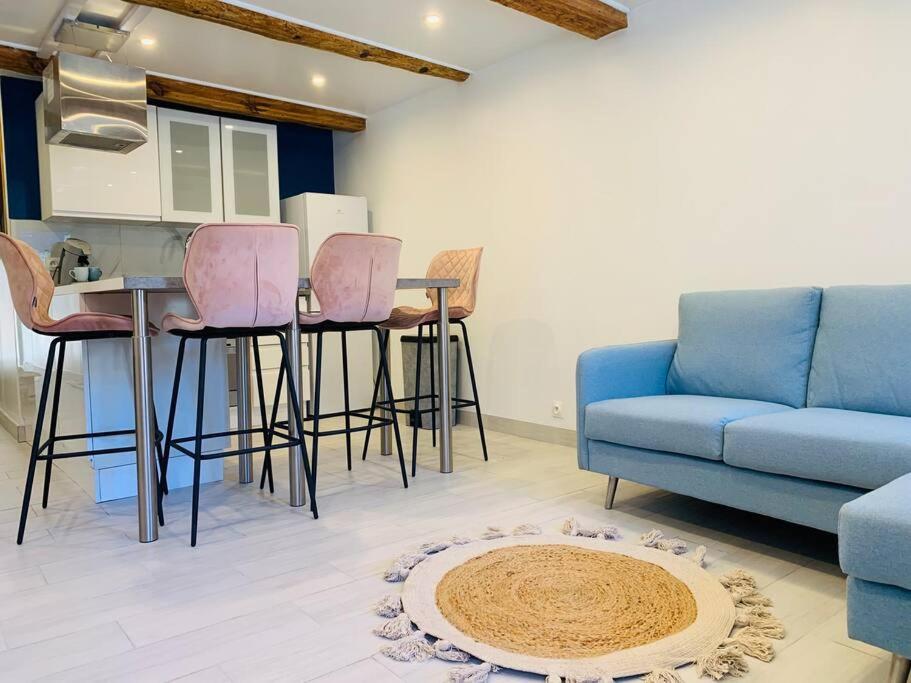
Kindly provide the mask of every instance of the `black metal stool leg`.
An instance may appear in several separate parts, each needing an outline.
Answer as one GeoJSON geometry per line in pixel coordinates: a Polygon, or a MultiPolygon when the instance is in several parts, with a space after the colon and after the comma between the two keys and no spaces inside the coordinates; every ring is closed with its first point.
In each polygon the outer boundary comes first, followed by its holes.
{"type": "Polygon", "coordinates": [[[51,342],[48,353],[41,393],[38,404],[35,429],[32,445],[29,464],[23,496],[23,501],[17,538],[17,544],[21,545],[23,541],[31,494],[40,448],[44,421],[54,359],[57,348],[58,339],[54,338],[51,342]]]}
{"type": "Polygon", "coordinates": [[[347,343],[346,332],[342,330],[341,335],[342,365],[343,375],[343,389],[344,401],[347,459],[347,467],[350,472],[352,468],[351,431],[350,410],[349,384],[347,343]]]}
{"type": "MultiPolygon", "coordinates": [[[[371,408],[368,423],[368,429],[366,430],[362,456],[362,460],[366,460],[371,433],[376,410],[379,391],[382,379],[382,367],[378,365],[374,386],[373,395],[371,401],[371,408]]],[[[380,344],[380,354],[385,353],[383,344],[380,344]]]]}
{"type": "MultiPolygon", "coordinates": [[[[55,382],[49,429],[48,444],[42,501],[42,508],[47,508],[52,471],[58,418],[58,413],[65,356],[66,341],[64,340],[59,343],[56,364],[55,382]]],[[[45,371],[50,372],[50,367],[45,371]]]]}
{"type": "Polygon", "coordinates": [[[205,392],[205,377],[206,361],[207,339],[203,338],[200,341],[199,366],[195,441],[194,450],[194,468],[192,502],[191,533],[191,547],[195,547],[197,538],[198,512],[202,447],[203,424],[205,392]]]}
{"type": "Polygon", "coordinates": [[[484,429],[481,409],[480,407],[476,380],[467,328],[463,320],[459,320],[456,322],[460,325],[465,345],[470,380],[472,385],[473,397],[484,460],[488,461],[488,454],[484,429]]]}
{"type": "Polygon", "coordinates": [[[421,425],[421,414],[420,409],[422,356],[423,334],[423,325],[419,325],[417,332],[418,340],[416,354],[415,386],[412,419],[412,458],[411,473],[412,477],[416,476],[417,453],[418,441],[418,432],[421,425]]]}
{"type": "Polygon", "coordinates": [[[160,426],[157,416],[157,410],[153,399],[152,406],[153,427],[155,434],[155,447],[157,460],[159,483],[159,487],[165,495],[169,494],[166,477],[162,476],[164,465],[163,443],[164,435],[160,430],[160,426]]]}
{"type": "Polygon", "coordinates": [[[436,356],[434,352],[434,343],[433,339],[434,331],[434,326],[431,322],[429,325],[429,341],[430,363],[430,378],[431,414],[432,446],[436,448],[436,405],[435,374],[436,356]]]}
{"type": "Polygon", "coordinates": [[[172,443],[176,410],[179,394],[180,383],[187,339],[182,336],[179,341],[177,358],[176,362],[174,378],[168,416],[167,429],[164,441],[164,449],[161,466],[160,477],[162,484],[159,488],[158,495],[160,508],[166,486],[169,457],[172,443]]]}
{"type": "MultiPolygon", "coordinates": [[[[386,331],[385,342],[380,344],[383,351],[380,355],[380,362],[382,371],[385,379],[386,395],[388,399],[393,429],[395,436],[398,453],[403,484],[406,489],[408,488],[408,479],[401,438],[397,417],[397,411],[392,387],[391,376],[388,367],[385,350],[388,345],[389,337],[389,333],[386,331]]],[[[374,330],[378,337],[382,341],[383,333],[377,326],[374,330]]]]}
{"type": "MultiPolygon", "coordinates": [[[[289,406],[289,422],[293,418],[296,424],[296,429],[300,442],[300,452],[302,457],[306,482],[309,490],[311,503],[310,508],[314,519],[318,519],[318,510],[316,500],[316,485],[315,468],[311,471],[307,454],[303,423],[298,393],[291,378],[292,371],[288,355],[288,349],[286,340],[282,335],[278,335],[282,351],[282,364],[289,376],[289,389],[291,406],[289,406]]],[[[321,334],[318,339],[318,346],[321,346],[321,334]]],[[[318,410],[315,408],[315,416],[318,416],[318,410]]],[[[317,392],[319,385],[317,382],[317,392]]]]}
{"type": "MultiPolygon", "coordinates": [[[[323,332],[318,332],[317,337],[316,360],[313,412],[313,425],[312,446],[311,450],[312,456],[312,470],[314,482],[316,482],[318,467],[319,428],[322,360],[323,332]]],[[[303,431],[300,436],[303,438],[303,431]]],[[[289,386],[293,386],[292,382],[289,386]]]]}
{"type": "MultiPolygon", "coordinates": [[[[264,442],[266,446],[271,446],[272,438],[271,423],[267,423],[267,419],[260,352],[257,337],[252,337],[254,365],[257,382],[258,400],[259,400],[261,425],[263,432],[264,442]]],[[[268,457],[270,461],[270,466],[267,471],[264,458],[263,472],[265,475],[268,471],[269,486],[270,492],[274,494],[274,483],[271,470],[271,449],[265,450],[265,457],[268,457]]]]}
{"type": "MultiPolygon", "coordinates": [[[[280,402],[283,385],[285,370],[284,363],[280,367],[273,404],[271,418],[269,425],[270,432],[274,433],[276,427],[278,415],[278,409],[280,402]]],[[[265,454],[260,483],[260,490],[264,489],[266,479],[268,478],[270,488],[270,492],[274,492],[274,484],[272,466],[271,450],[267,450],[265,454]]]]}

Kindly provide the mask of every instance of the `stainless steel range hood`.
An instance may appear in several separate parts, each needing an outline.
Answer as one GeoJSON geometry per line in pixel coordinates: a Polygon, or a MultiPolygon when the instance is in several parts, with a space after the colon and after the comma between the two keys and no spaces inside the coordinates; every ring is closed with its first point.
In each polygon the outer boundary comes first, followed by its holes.
{"type": "Polygon", "coordinates": [[[127,153],[148,141],[148,132],[145,71],[140,68],[111,63],[110,61],[61,52],[54,56],[44,71],[45,136],[48,143],[127,153]]]}

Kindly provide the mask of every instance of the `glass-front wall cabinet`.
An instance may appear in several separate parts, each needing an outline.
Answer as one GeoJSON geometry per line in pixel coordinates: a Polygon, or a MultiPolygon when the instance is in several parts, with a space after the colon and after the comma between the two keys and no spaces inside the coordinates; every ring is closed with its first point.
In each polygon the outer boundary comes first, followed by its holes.
{"type": "Polygon", "coordinates": [[[218,222],[224,219],[222,199],[222,166],[220,138],[220,121],[218,117],[159,108],[158,114],[159,122],[159,149],[162,201],[162,220],[166,222],[188,222],[193,223],[218,222]]]}
{"type": "Polygon", "coordinates": [[[275,126],[271,125],[223,118],[221,122],[221,140],[224,169],[223,179],[225,220],[231,222],[279,222],[280,210],[278,185],[277,135],[275,126]]]}

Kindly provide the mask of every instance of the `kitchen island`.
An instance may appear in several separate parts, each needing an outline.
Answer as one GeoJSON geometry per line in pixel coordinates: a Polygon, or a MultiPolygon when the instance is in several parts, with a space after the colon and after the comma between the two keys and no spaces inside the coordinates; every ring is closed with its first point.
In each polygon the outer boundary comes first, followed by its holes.
{"type": "MultiPolygon", "coordinates": [[[[155,512],[157,493],[155,454],[154,404],[170,395],[172,372],[176,359],[176,340],[167,335],[155,335],[154,323],[167,309],[193,316],[192,304],[187,297],[182,277],[123,276],[89,283],[77,283],[57,288],[55,298],[77,295],[82,310],[122,313],[128,312],[133,318],[132,348],[122,343],[123,358],[128,360],[131,349],[132,386],[136,431],[136,452],[126,456],[134,459],[140,542],[152,542],[158,539],[158,526],[155,512]],[[163,353],[166,373],[152,372],[156,349],[166,348],[172,343],[171,354],[163,353]]],[[[238,383],[237,429],[242,430],[252,427],[249,373],[249,340],[237,340],[236,360],[238,383]]],[[[440,338],[449,338],[448,290],[459,286],[459,279],[398,278],[397,289],[436,289],[440,320],[439,333],[440,338]]],[[[290,449],[289,465],[290,505],[297,508],[305,503],[305,485],[302,463],[297,447],[290,449]]],[[[451,411],[442,409],[439,413],[440,472],[452,473],[451,411]]],[[[436,344],[439,397],[441,405],[450,405],[450,368],[446,344],[436,344]]],[[[292,378],[299,391],[303,384],[299,325],[295,315],[290,330],[290,362],[298,370],[292,378]]],[[[238,456],[239,482],[252,482],[252,455],[238,456]]],[[[206,431],[228,423],[227,399],[223,409],[215,409],[215,417],[222,421],[203,425],[206,431]]],[[[381,440],[381,451],[385,455],[391,451],[389,430],[387,426],[381,440]]],[[[299,284],[302,295],[309,300],[310,278],[301,278],[299,284]]],[[[239,438],[239,448],[248,447],[251,436],[247,434],[239,438]]],[[[226,381],[215,393],[228,399],[226,381]]],[[[183,431],[175,428],[175,436],[183,431]]],[[[101,386],[97,391],[107,393],[101,386]]]]}
{"type": "MultiPolygon", "coordinates": [[[[61,400],[60,429],[66,433],[85,433],[129,429],[134,425],[133,353],[130,339],[99,339],[73,345],[68,351],[61,400]]],[[[88,311],[131,314],[130,293],[106,294],[113,280],[62,285],[55,290],[52,312],[59,317],[78,311],[88,311]]],[[[137,495],[136,451],[88,457],[96,503],[137,495]]],[[[227,350],[223,342],[210,344],[204,424],[206,432],[220,432],[229,429],[229,408],[227,350]]],[[[178,344],[177,339],[168,334],[155,334],[149,340],[152,362],[152,393],[161,432],[165,432],[178,344]]],[[[157,292],[148,297],[149,322],[156,328],[166,311],[193,316],[195,311],[185,292],[157,292]]],[[[183,382],[175,420],[175,436],[190,435],[195,428],[196,382],[183,382]]],[[[172,452],[168,470],[168,484],[172,490],[192,484],[193,465],[191,460],[178,452],[172,452]]],[[[85,445],[92,450],[133,445],[133,436],[95,438],[85,445]]],[[[202,463],[202,482],[222,480],[223,460],[213,459],[202,463]]],[[[198,349],[192,344],[187,346],[183,372],[192,377],[197,372],[198,349]]],[[[50,339],[32,334],[33,357],[42,357],[50,339]]],[[[227,441],[213,439],[206,443],[207,452],[227,448],[227,441]]],[[[73,442],[72,449],[83,449],[79,442],[73,442]]]]}

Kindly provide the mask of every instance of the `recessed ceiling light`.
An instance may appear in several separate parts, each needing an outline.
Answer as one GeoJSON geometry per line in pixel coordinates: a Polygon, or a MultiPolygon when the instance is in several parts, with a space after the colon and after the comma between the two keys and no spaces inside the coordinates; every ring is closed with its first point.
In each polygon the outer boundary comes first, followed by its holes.
{"type": "Polygon", "coordinates": [[[442,23],[443,20],[441,15],[435,13],[431,13],[424,16],[424,22],[428,27],[435,28],[439,27],[442,23]]]}
{"type": "Polygon", "coordinates": [[[178,154],[182,154],[183,152],[183,150],[181,149],[175,149],[175,153],[178,154]]]}
{"type": "Polygon", "coordinates": [[[312,85],[318,88],[324,87],[326,83],[326,77],[320,74],[316,74],[312,76],[311,81],[312,85]]]}
{"type": "Polygon", "coordinates": [[[143,47],[150,47],[154,46],[157,42],[155,38],[149,37],[144,37],[139,41],[143,47]]]}

